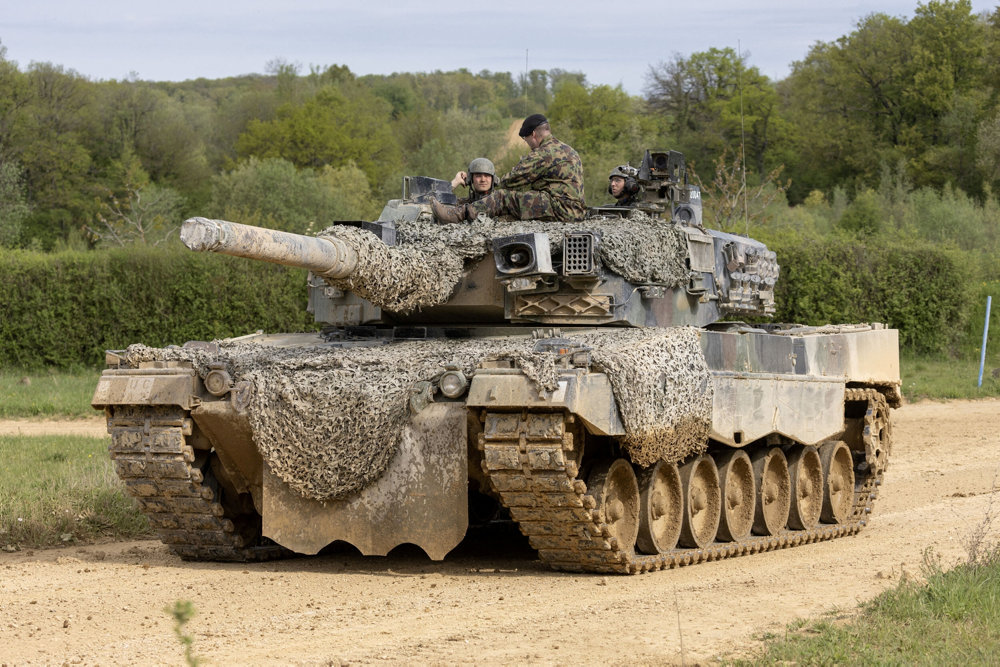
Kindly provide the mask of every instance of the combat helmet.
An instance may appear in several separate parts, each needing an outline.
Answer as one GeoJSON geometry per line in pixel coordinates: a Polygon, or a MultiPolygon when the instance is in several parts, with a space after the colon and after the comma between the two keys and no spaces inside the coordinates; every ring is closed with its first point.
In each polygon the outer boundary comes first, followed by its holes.
{"type": "Polygon", "coordinates": [[[472,160],[469,165],[467,171],[470,176],[475,173],[483,173],[491,175],[495,180],[496,174],[494,164],[488,158],[480,157],[472,160]]]}

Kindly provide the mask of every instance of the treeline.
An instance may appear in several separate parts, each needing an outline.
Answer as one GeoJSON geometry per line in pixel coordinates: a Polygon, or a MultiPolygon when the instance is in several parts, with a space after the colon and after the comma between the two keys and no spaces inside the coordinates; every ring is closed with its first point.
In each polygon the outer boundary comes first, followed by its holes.
{"type": "MultiPolygon", "coordinates": [[[[1000,12],[974,15],[968,0],[918,3],[911,19],[876,13],[860,18],[854,31],[831,42],[814,44],[783,81],[770,81],[744,54],[722,47],[650,64],[622,62],[623,66],[648,68],[644,94],[632,96],[620,87],[589,84],[583,72],[533,70],[525,74],[460,71],[357,76],[345,64],[302,70],[284,61],[271,62],[263,75],[179,82],[93,81],[53,63],[33,63],[22,69],[0,44],[0,248],[49,252],[149,245],[176,245],[176,229],[185,217],[201,215],[308,233],[335,219],[375,219],[387,199],[399,197],[403,175],[427,175],[448,179],[476,156],[489,156],[503,173],[528,149],[515,134],[524,115],[543,111],[551,120],[555,135],[576,147],[584,161],[588,204],[605,204],[608,170],[629,160],[636,165],[645,148],[676,149],[687,155],[690,177],[704,187],[708,225],[755,236],[793,254],[797,243],[821,242],[854,249],[852,256],[878,257],[879,249],[900,244],[945,251],[970,287],[1000,280],[995,259],[1000,251],[1000,12]]],[[[967,302],[978,295],[958,290],[946,299],[967,302]]],[[[970,328],[968,308],[952,326],[970,328]]],[[[940,341],[916,348],[941,349],[940,341]]],[[[797,318],[811,311],[789,309],[797,318]]]]}
{"type": "Polygon", "coordinates": [[[644,147],[680,149],[701,176],[708,175],[719,154],[744,154],[750,185],[769,181],[786,186],[787,202],[797,206],[817,191],[829,197],[838,186],[851,198],[877,182],[884,168],[892,169],[916,189],[953,187],[980,201],[991,198],[1000,183],[1000,9],[987,16],[973,15],[969,0],[918,3],[910,20],[876,13],[860,18],[854,31],[832,42],[815,44],[780,82],[770,81],[744,55],[723,47],[654,64],[622,63],[648,69],[645,94],[633,97],[618,87],[588,85],[585,73],[535,70],[525,74],[465,71],[356,76],[344,64],[302,71],[289,63],[272,61],[266,75],[172,83],[133,80],[92,81],[54,63],[33,63],[21,70],[0,43],[0,246],[49,249],[63,243],[116,244],[156,241],[186,214],[242,213],[258,219],[294,217],[273,187],[304,192],[317,225],[330,215],[376,215],[381,201],[398,195],[402,174],[422,174],[448,178],[475,156],[485,155],[507,168],[526,148],[508,133],[515,120],[535,111],[548,113],[557,135],[575,146],[584,159],[590,203],[605,203],[607,171],[617,163],[638,160],[644,147]],[[231,181],[265,169],[242,188],[231,181]]]}

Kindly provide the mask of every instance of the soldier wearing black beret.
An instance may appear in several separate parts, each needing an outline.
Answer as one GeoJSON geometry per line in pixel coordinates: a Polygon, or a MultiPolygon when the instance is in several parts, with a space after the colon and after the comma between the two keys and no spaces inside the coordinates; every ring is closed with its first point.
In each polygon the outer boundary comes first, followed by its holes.
{"type": "Polygon", "coordinates": [[[548,121],[543,114],[533,114],[524,119],[519,134],[531,149],[497,184],[497,188],[489,195],[472,203],[456,206],[443,205],[435,199],[431,202],[435,217],[441,222],[455,223],[475,219],[481,212],[491,217],[507,216],[524,220],[530,219],[568,221],[581,220],[585,214],[583,175],[582,161],[574,149],[552,136],[548,121]]]}

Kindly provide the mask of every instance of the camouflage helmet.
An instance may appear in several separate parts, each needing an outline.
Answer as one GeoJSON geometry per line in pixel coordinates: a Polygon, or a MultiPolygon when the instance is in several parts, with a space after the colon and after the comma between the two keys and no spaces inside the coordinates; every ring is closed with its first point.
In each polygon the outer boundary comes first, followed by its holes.
{"type": "Polygon", "coordinates": [[[469,175],[477,173],[484,173],[490,175],[495,179],[496,176],[494,164],[488,159],[483,157],[479,157],[472,160],[469,165],[467,170],[469,175]]]}
{"type": "Polygon", "coordinates": [[[625,179],[637,177],[638,172],[637,168],[633,167],[626,163],[626,164],[617,166],[610,171],[608,179],[616,176],[625,179]]]}

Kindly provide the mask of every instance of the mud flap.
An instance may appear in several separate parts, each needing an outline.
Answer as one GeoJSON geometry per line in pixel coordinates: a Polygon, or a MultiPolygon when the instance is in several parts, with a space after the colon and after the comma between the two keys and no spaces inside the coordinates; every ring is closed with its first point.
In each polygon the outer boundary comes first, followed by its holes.
{"type": "Polygon", "coordinates": [[[263,477],[263,534],[285,547],[304,554],[315,554],[334,540],[349,542],[364,555],[384,555],[400,544],[409,543],[419,546],[434,560],[440,560],[463,539],[468,525],[468,463],[466,406],[458,403],[433,403],[413,417],[403,430],[399,450],[386,471],[374,484],[342,500],[320,501],[304,498],[281,481],[265,463],[263,477]]]}

